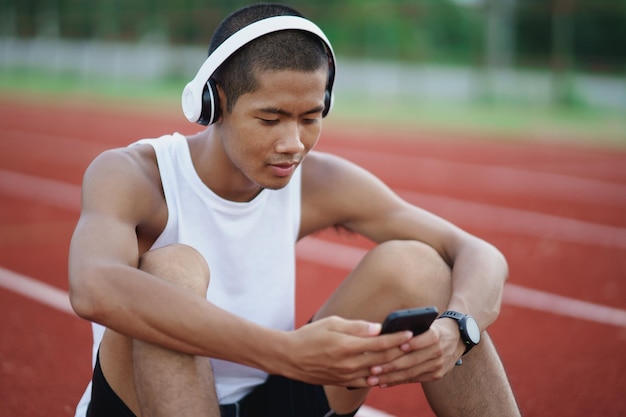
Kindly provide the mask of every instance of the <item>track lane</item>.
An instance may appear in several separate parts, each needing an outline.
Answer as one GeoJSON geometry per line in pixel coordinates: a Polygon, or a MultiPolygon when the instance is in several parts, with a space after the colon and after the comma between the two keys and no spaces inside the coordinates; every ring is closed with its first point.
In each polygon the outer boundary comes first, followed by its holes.
{"type": "MultiPolygon", "coordinates": [[[[595,325],[579,320],[505,304],[500,319],[492,329],[526,416],[555,415],[571,416],[618,415],[626,412],[618,387],[623,386],[621,371],[626,365],[621,353],[626,345],[626,334],[613,326],[595,325]]],[[[4,159],[6,147],[0,151],[0,168],[59,181],[78,187],[84,166],[101,147],[122,146],[131,140],[191,128],[174,118],[127,114],[112,110],[102,111],[90,105],[34,106],[40,123],[32,124],[32,109],[19,103],[4,107],[0,97],[0,128],[47,134],[46,141],[58,139],[65,163],[46,161],[45,154],[27,156],[36,146],[36,134],[26,140],[34,143],[4,159]],[[22,156],[30,162],[27,168],[14,161],[22,156]],[[19,108],[16,117],[4,111],[19,108]]],[[[515,167],[527,172],[544,172],[623,185],[626,181],[624,173],[624,153],[550,144],[494,143],[481,140],[475,142],[461,138],[446,139],[435,133],[421,134],[419,141],[386,137],[382,146],[374,134],[359,134],[356,138],[328,130],[319,146],[327,145],[384,153],[390,152],[426,158],[432,162],[451,160],[449,166],[471,164],[493,167],[515,167]]],[[[492,231],[488,226],[472,226],[471,215],[467,221],[469,229],[494,243],[506,253],[511,263],[511,282],[533,288],[624,309],[624,251],[618,249],[556,240],[549,236],[528,236],[509,230],[492,231]]],[[[27,196],[9,198],[0,194],[0,231],[14,237],[0,242],[0,265],[40,278],[60,288],[66,288],[66,245],[76,212],[67,208],[35,203],[27,196]],[[21,228],[26,236],[22,241],[15,237],[21,228]],[[55,234],[60,241],[46,243],[55,234]],[[42,243],[30,247],[37,239],[42,243]]],[[[434,183],[431,191],[401,186],[409,193],[419,192],[423,203],[430,197],[434,209],[454,211],[455,201],[479,203],[487,206],[518,209],[596,224],[621,227],[622,211],[606,206],[606,216],[592,203],[545,207],[545,197],[529,201],[493,194],[485,196],[479,184],[467,190],[434,183]]],[[[35,308],[18,296],[0,298],[0,312],[24,315],[23,326],[13,325],[3,328],[2,346],[11,345],[9,350],[0,349],[0,355],[29,364],[32,350],[18,348],[33,339],[27,330],[38,331],[42,317],[52,316],[47,309],[35,308]],[[18,343],[8,345],[8,334],[14,335],[18,343]]],[[[80,366],[88,366],[90,353],[88,324],[76,319],[75,324],[62,322],[50,335],[54,340],[34,363],[37,369],[46,369],[45,362],[72,363],[65,353],[86,357],[80,366]],[[59,329],[74,327],[74,332],[65,337],[59,329]]],[[[313,304],[343,276],[344,270],[299,260],[298,298],[303,304],[297,314],[306,316],[313,304]]],[[[425,410],[423,415],[430,415],[423,399],[412,386],[375,391],[368,404],[391,412],[400,417],[413,415],[416,409],[425,410]]],[[[71,398],[74,404],[87,378],[64,368],[64,372],[50,371],[51,381],[31,384],[61,399],[60,389],[75,386],[79,392],[71,398]],[[50,383],[62,379],[66,386],[50,383]]],[[[371,168],[381,167],[381,176],[397,177],[397,167],[385,167],[374,159],[371,168]]],[[[51,399],[53,414],[65,406],[51,399]]],[[[361,247],[363,242],[347,237],[350,243],[361,247]]],[[[28,400],[29,394],[23,386],[19,392],[28,400]]],[[[322,235],[325,240],[334,241],[336,236],[322,235]]],[[[66,204],[69,199],[59,198],[59,204],[66,204]]],[[[23,406],[12,415],[20,417],[23,406]]]]}

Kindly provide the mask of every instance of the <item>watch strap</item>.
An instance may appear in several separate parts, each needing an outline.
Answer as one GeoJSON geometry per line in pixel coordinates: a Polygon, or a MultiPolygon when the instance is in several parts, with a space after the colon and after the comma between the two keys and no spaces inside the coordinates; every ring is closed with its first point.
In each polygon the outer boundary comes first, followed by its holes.
{"type": "Polygon", "coordinates": [[[441,318],[450,318],[456,320],[459,327],[461,338],[466,347],[463,355],[469,352],[476,344],[470,338],[467,333],[464,319],[467,317],[471,317],[466,314],[451,310],[447,310],[438,317],[441,318]]]}
{"type": "Polygon", "coordinates": [[[441,314],[439,318],[451,318],[457,320],[457,321],[463,319],[466,315],[462,313],[451,310],[448,310],[441,314]]]}

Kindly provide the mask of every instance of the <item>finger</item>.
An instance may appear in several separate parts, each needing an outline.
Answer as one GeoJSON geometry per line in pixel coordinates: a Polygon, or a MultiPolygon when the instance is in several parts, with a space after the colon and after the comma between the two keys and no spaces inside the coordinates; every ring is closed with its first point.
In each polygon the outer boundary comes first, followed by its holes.
{"type": "MultiPolygon", "coordinates": [[[[443,363],[443,356],[437,344],[407,352],[403,348],[404,344],[401,349],[405,354],[391,361],[385,363],[376,368],[371,370],[372,374],[377,375],[386,374],[418,366],[422,364],[436,360],[441,360],[443,363]]],[[[411,340],[408,344],[412,342],[411,340]]]]}
{"type": "Polygon", "coordinates": [[[328,329],[332,331],[362,338],[368,341],[362,346],[366,346],[373,350],[365,350],[362,352],[381,351],[395,347],[407,342],[414,335],[409,331],[405,331],[384,335],[380,335],[382,325],[378,323],[361,320],[350,320],[335,316],[332,316],[316,321],[315,324],[321,324],[321,322],[325,322],[328,329]]]}
{"type": "Polygon", "coordinates": [[[414,366],[408,367],[401,365],[397,370],[370,376],[367,381],[370,386],[392,386],[400,384],[416,382],[430,382],[441,378],[445,373],[443,365],[443,361],[440,357],[420,363],[414,366]]]}
{"type": "Polygon", "coordinates": [[[408,342],[401,347],[404,352],[410,352],[429,348],[439,343],[439,336],[432,329],[414,337],[408,342]]]}
{"type": "Polygon", "coordinates": [[[381,330],[381,324],[362,320],[349,320],[338,317],[332,317],[328,319],[330,323],[330,329],[339,332],[360,337],[370,337],[377,336],[381,330]]]}
{"type": "MultiPolygon", "coordinates": [[[[379,337],[369,338],[359,338],[355,337],[348,343],[344,344],[344,354],[342,360],[334,362],[335,366],[343,366],[341,372],[346,379],[361,378],[364,380],[371,374],[371,369],[381,366],[383,364],[392,363],[399,358],[407,354],[400,349],[400,345],[407,342],[410,337],[410,332],[407,334],[393,334],[379,337]]],[[[364,382],[364,386],[368,386],[364,382]]]]}
{"type": "Polygon", "coordinates": [[[383,352],[398,347],[407,342],[411,339],[412,335],[410,331],[399,332],[386,335],[380,335],[381,324],[360,320],[348,320],[337,317],[331,317],[324,320],[328,320],[328,330],[356,337],[350,343],[350,351],[362,353],[368,353],[383,352]]]}
{"type": "Polygon", "coordinates": [[[364,366],[371,370],[374,367],[382,366],[385,364],[392,363],[407,354],[401,347],[411,339],[411,332],[402,332],[373,338],[359,340],[359,351],[365,353],[360,355],[357,359],[360,366],[364,366]]]}

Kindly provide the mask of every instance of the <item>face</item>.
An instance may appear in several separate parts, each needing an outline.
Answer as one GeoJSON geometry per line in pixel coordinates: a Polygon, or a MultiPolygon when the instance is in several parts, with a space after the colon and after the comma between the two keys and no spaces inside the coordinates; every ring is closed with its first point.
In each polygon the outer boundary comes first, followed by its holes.
{"type": "Polygon", "coordinates": [[[258,74],[259,86],[254,92],[243,94],[236,102],[231,113],[225,112],[217,126],[219,138],[223,148],[229,172],[225,173],[231,181],[231,187],[240,189],[230,191],[243,193],[236,199],[243,200],[253,198],[262,188],[279,189],[287,185],[296,168],[316,143],[321,132],[322,118],[327,72],[324,68],[316,72],[282,71],[265,71],[258,74]]]}

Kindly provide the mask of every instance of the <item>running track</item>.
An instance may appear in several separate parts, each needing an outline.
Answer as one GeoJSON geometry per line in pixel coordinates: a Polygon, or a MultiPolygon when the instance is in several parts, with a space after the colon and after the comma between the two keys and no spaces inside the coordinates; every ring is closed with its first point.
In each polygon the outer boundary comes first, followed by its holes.
{"type": "MultiPolygon", "coordinates": [[[[408,200],[441,215],[497,245],[509,259],[511,274],[500,319],[491,329],[525,416],[625,416],[626,354],[626,152],[518,138],[496,141],[469,134],[350,131],[340,126],[328,126],[318,148],[340,154],[372,170],[408,200]]],[[[175,107],[152,113],[97,105],[83,99],[41,102],[0,95],[0,350],[0,417],[70,416],[90,375],[90,333],[88,324],[72,315],[67,298],[67,248],[78,213],[82,172],[93,157],[106,148],[125,145],[136,138],[157,136],[174,131],[191,133],[198,129],[185,123],[175,107]]],[[[369,245],[354,237],[338,237],[326,232],[299,243],[298,321],[302,324],[369,245]]],[[[414,385],[374,391],[362,416],[432,416],[419,389],[414,385]]]]}

